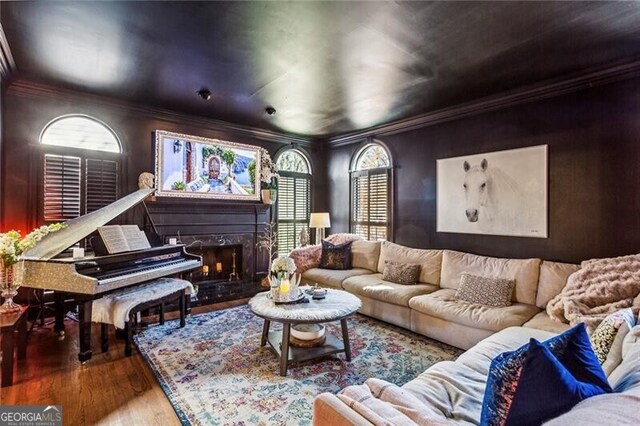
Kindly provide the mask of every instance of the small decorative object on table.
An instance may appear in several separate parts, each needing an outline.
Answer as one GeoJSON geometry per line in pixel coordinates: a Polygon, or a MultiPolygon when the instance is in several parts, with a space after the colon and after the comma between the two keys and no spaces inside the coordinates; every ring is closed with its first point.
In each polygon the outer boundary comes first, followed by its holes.
{"type": "Polygon", "coordinates": [[[304,297],[298,287],[301,279],[300,275],[295,273],[296,269],[295,261],[287,256],[280,256],[272,262],[271,269],[271,276],[269,277],[270,287],[270,296],[273,301],[277,303],[285,303],[298,301],[304,297]]]}
{"type": "Polygon", "coordinates": [[[20,233],[14,230],[0,234],[0,283],[1,295],[5,301],[0,307],[0,314],[17,312],[21,310],[21,306],[13,302],[13,297],[17,296],[17,291],[22,282],[23,270],[22,254],[35,246],[43,237],[52,232],[58,231],[67,225],[58,223],[37,228],[23,238],[20,233]]]}
{"type": "Polygon", "coordinates": [[[307,288],[305,292],[309,295],[311,295],[314,300],[320,300],[325,298],[327,293],[327,289],[326,288],[322,288],[316,283],[314,287],[311,287],[307,288]]]}

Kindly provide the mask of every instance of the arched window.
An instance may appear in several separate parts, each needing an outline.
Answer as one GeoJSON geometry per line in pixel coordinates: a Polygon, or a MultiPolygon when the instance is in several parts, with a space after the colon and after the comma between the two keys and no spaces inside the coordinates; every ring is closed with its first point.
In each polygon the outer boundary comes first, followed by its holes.
{"type": "Polygon", "coordinates": [[[119,195],[119,176],[121,145],[114,131],[97,119],[83,115],[70,115],[55,118],[41,131],[40,140],[43,152],[42,159],[43,190],[40,205],[41,209],[40,222],[52,222],[68,220],[99,209],[115,201],[119,195]]]}
{"type": "Polygon", "coordinates": [[[299,245],[299,234],[304,228],[308,233],[308,229],[311,207],[311,166],[306,156],[300,151],[296,149],[287,149],[278,155],[276,162],[280,177],[278,183],[278,193],[276,205],[276,218],[278,226],[278,254],[286,254],[299,245]]]}
{"type": "Polygon", "coordinates": [[[65,147],[117,153],[121,152],[120,144],[114,132],[107,126],[103,123],[91,117],[80,115],[72,115],[59,117],[48,124],[43,130],[40,138],[43,145],[51,145],[65,147]]]}
{"type": "Polygon", "coordinates": [[[390,219],[391,193],[391,173],[392,167],[391,158],[386,148],[380,144],[372,142],[365,145],[357,151],[352,160],[352,165],[350,173],[351,196],[350,209],[350,231],[369,240],[385,240],[390,237],[391,227],[390,219]]]}

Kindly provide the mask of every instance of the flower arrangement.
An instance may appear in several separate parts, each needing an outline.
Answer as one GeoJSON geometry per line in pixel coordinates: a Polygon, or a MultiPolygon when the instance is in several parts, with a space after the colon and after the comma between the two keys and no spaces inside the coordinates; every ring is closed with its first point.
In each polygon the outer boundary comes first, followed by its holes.
{"type": "Polygon", "coordinates": [[[275,164],[272,160],[269,153],[266,149],[262,148],[258,148],[260,152],[260,177],[261,189],[277,190],[277,180],[279,177],[277,168],[275,164]]]}
{"type": "Polygon", "coordinates": [[[271,273],[279,277],[287,277],[292,274],[296,272],[296,267],[295,263],[293,259],[287,256],[280,256],[274,260],[271,265],[271,273]]]}
{"type": "Polygon", "coordinates": [[[50,225],[45,225],[35,229],[30,233],[23,237],[18,231],[12,230],[5,233],[0,233],[0,257],[3,261],[4,267],[8,267],[18,262],[22,254],[35,246],[43,237],[52,232],[55,232],[67,226],[63,222],[50,225]]]}
{"type": "Polygon", "coordinates": [[[43,237],[52,232],[58,231],[66,226],[65,224],[58,223],[46,226],[42,226],[33,230],[32,232],[23,237],[18,231],[12,230],[5,233],[0,233],[0,280],[1,296],[5,299],[4,303],[0,306],[0,314],[18,311],[22,308],[13,302],[13,297],[17,295],[17,290],[20,286],[23,274],[22,268],[22,264],[16,266],[18,270],[14,272],[14,266],[21,260],[21,256],[30,249],[34,247],[43,237]]]}

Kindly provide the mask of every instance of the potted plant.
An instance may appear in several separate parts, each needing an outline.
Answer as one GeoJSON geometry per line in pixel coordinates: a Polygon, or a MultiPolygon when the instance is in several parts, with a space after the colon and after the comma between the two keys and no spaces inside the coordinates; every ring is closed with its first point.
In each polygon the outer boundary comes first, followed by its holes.
{"type": "Polygon", "coordinates": [[[266,149],[260,148],[261,152],[260,182],[261,192],[261,197],[264,204],[271,204],[275,203],[277,196],[277,191],[278,187],[277,180],[279,176],[277,172],[277,168],[266,149]]]}

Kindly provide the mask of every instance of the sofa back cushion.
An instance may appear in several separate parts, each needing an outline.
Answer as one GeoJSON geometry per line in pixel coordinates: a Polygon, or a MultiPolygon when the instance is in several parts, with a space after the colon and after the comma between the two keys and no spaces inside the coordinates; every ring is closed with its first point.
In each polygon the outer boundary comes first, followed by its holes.
{"type": "Polygon", "coordinates": [[[386,265],[385,261],[399,262],[411,264],[421,264],[421,269],[419,282],[437,285],[440,283],[440,273],[442,258],[442,250],[416,249],[403,246],[386,241],[382,241],[379,260],[378,262],[377,271],[382,274],[386,265]]]}
{"type": "Polygon", "coordinates": [[[531,305],[535,305],[541,259],[515,259],[495,258],[448,250],[443,252],[440,284],[441,288],[457,289],[460,283],[461,275],[465,273],[486,277],[510,279],[515,281],[515,289],[513,293],[512,301],[531,305]]]}
{"type": "Polygon", "coordinates": [[[548,302],[554,297],[559,294],[566,284],[568,276],[580,269],[580,265],[547,261],[542,261],[540,268],[540,272],[538,290],[536,298],[536,306],[542,309],[545,309],[548,302]]]}
{"type": "Polygon", "coordinates": [[[353,242],[351,250],[352,250],[352,268],[358,268],[367,269],[373,272],[377,272],[377,267],[380,255],[381,241],[376,241],[359,240],[353,242]]]}

